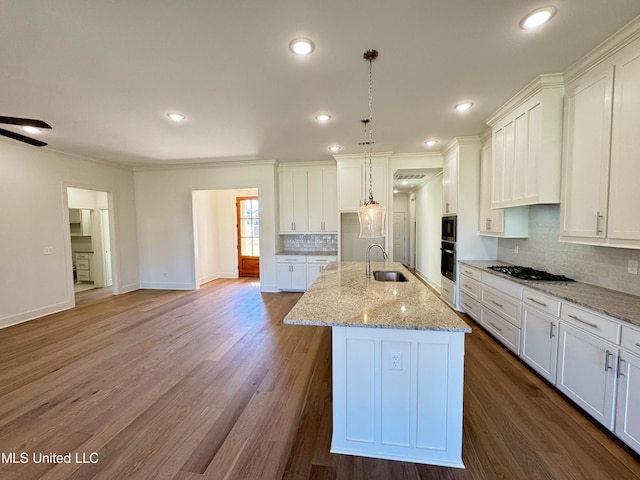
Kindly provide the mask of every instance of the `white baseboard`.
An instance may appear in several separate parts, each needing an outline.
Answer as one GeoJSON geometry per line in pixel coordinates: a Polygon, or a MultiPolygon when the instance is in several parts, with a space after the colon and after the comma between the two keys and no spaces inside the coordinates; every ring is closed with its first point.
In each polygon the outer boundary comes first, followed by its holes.
{"type": "Polygon", "coordinates": [[[59,303],[24,312],[6,317],[0,319],[0,328],[5,328],[10,326],[28,321],[72,308],[71,304],[68,300],[59,303]]]}

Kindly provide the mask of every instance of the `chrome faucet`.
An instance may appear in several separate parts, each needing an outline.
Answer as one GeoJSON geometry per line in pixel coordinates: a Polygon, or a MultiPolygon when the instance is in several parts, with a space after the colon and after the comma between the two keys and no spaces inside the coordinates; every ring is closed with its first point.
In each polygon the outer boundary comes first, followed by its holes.
{"type": "Polygon", "coordinates": [[[377,247],[381,249],[383,256],[384,259],[388,259],[388,256],[384,249],[380,244],[374,243],[369,246],[367,250],[366,257],[366,273],[367,277],[370,277],[371,275],[370,256],[370,252],[373,247],[377,247]]]}

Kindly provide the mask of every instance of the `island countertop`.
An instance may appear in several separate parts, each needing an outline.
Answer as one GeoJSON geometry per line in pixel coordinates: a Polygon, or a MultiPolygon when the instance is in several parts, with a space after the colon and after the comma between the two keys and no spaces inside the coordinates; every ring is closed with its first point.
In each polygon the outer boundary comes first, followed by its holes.
{"type": "Polygon", "coordinates": [[[398,262],[371,262],[371,270],[400,270],[407,278],[408,282],[381,282],[365,275],[365,262],[340,262],[330,264],[321,274],[284,319],[284,324],[326,326],[366,327],[396,329],[432,330],[470,333],[472,329],[435,294],[398,262]]]}

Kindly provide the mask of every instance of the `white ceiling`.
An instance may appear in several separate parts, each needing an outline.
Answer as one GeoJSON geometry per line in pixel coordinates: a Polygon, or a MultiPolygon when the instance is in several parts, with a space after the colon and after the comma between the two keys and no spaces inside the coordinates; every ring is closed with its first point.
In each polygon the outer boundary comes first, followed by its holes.
{"type": "Polygon", "coordinates": [[[361,58],[367,49],[377,49],[381,56],[373,63],[375,150],[400,153],[429,151],[422,141],[437,137],[439,150],[454,136],[477,135],[485,129],[483,121],[539,73],[561,72],[640,13],[639,0],[273,0],[120,0],[100,1],[72,0],[0,0],[0,115],[36,118],[47,121],[54,129],[39,136],[52,150],[136,166],[252,159],[311,161],[332,159],[329,144],[342,145],[341,153],[359,153],[363,132],[360,120],[367,116],[368,63],[361,58]],[[526,13],[547,4],[555,4],[559,13],[540,31],[523,31],[517,25],[526,13]],[[295,57],[288,49],[289,42],[300,35],[313,39],[317,50],[307,58],[295,57]],[[461,100],[473,100],[474,108],[462,116],[451,109],[461,100]],[[171,111],[183,112],[188,118],[180,124],[170,123],[165,114],[171,111]],[[330,112],[332,121],[322,126],[313,119],[318,112],[330,112]]]}

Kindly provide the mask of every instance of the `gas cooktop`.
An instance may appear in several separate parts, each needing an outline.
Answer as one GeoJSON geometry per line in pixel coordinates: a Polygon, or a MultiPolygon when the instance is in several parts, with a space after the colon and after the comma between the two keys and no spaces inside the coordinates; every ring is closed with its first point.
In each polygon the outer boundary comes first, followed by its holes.
{"type": "Polygon", "coordinates": [[[545,271],[537,270],[532,268],[520,266],[490,266],[486,268],[523,280],[538,281],[560,281],[571,282],[575,280],[561,275],[552,274],[545,271]]]}

